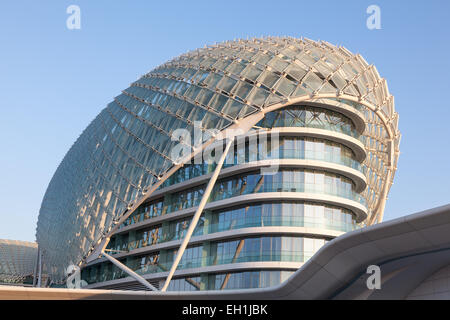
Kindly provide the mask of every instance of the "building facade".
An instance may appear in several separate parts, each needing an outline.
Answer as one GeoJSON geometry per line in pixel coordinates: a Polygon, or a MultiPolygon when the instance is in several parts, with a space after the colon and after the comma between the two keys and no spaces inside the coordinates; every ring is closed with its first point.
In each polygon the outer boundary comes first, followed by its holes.
{"type": "Polygon", "coordinates": [[[162,287],[197,209],[205,193],[208,201],[167,290],[186,291],[258,288],[276,285],[285,280],[309,259],[328,241],[346,232],[382,221],[385,202],[396,170],[399,151],[398,115],[384,79],[361,56],[352,54],[344,48],[305,39],[283,38],[266,38],[225,42],[181,55],[146,74],[115,98],[88,127],[69,151],[52,179],[43,201],[38,223],[37,239],[53,281],[64,281],[66,267],[71,264],[82,266],[82,277],[90,288],[143,289],[142,285],[98,253],[103,250],[147,280],[156,288],[162,287]],[[217,134],[238,129],[241,134],[232,137],[233,144],[210,194],[206,191],[217,165],[201,156],[223,150],[217,134]],[[181,145],[187,151],[181,159],[173,157],[173,150],[181,145]],[[196,138],[195,129],[201,132],[200,138],[196,138]]]}
{"type": "Polygon", "coordinates": [[[33,283],[34,274],[36,271],[38,252],[37,243],[23,241],[0,239],[0,285],[32,285],[33,283]]]}

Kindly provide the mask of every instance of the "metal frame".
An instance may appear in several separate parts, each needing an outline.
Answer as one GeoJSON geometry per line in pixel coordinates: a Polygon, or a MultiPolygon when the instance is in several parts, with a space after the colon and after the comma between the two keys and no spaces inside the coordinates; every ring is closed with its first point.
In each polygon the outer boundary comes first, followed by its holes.
{"type": "Polygon", "coordinates": [[[40,249],[38,252],[38,269],[39,267],[38,276],[38,281],[37,286],[40,288],[42,284],[42,280],[41,282],[42,276],[42,253],[40,249]]]}

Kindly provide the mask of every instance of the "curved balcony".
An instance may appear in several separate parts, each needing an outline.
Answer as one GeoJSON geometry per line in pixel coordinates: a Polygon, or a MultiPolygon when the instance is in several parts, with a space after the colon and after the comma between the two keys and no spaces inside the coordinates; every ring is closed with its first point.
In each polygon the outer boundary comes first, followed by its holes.
{"type": "MultiPolygon", "coordinates": [[[[254,159],[250,159],[247,157],[241,161],[234,160],[233,163],[225,163],[222,170],[226,172],[225,170],[241,164],[249,164],[259,162],[259,164],[267,166],[271,163],[262,162],[260,161],[269,160],[275,161],[292,159],[299,160],[316,160],[341,165],[358,171],[365,176],[366,173],[366,168],[353,158],[344,154],[338,155],[317,151],[293,149],[288,149],[280,147],[280,149],[277,156],[270,155],[263,157],[258,156],[254,159]]],[[[202,164],[188,164],[181,168],[170,177],[161,185],[160,190],[179,183],[185,182],[194,178],[212,173],[216,167],[216,163],[210,164],[204,163],[202,164]]],[[[365,183],[365,177],[363,175],[364,185],[365,183]]]]}
{"type": "MultiPolygon", "coordinates": [[[[325,244],[327,240],[321,239],[316,239],[300,236],[269,236],[245,237],[236,239],[213,242],[209,246],[197,245],[188,247],[179,264],[177,270],[200,268],[214,267],[222,265],[229,265],[228,268],[233,269],[233,265],[238,264],[261,262],[271,262],[290,263],[294,262],[299,263],[307,261],[311,256],[325,244]],[[208,251],[208,256],[203,255],[204,250],[208,251]]],[[[128,258],[128,264],[133,270],[142,275],[147,274],[163,273],[168,271],[173,263],[173,259],[178,249],[171,249],[163,253],[152,253],[147,256],[135,256],[128,258]],[[148,263],[142,264],[143,259],[148,263]]],[[[123,271],[108,263],[102,265],[103,271],[98,280],[102,282],[126,277],[123,271]]],[[[91,282],[97,282],[95,277],[90,277],[91,282]]]]}
{"type": "Polygon", "coordinates": [[[352,137],[358,140],[364,144],[365,138],[356,128],[354,122],[343,114],[319,107],[293,105],[267,113],[263,119],[255,125],[258,127],[272,129],[272,128],[289,127],[297,127],[321,129],[329,131],[341,133],[352,137]]]}
{"type": "MultiPolygon", "coordinates": [[[[251,204],[218,211],[210,211],[201,218],[194,231],[194,237],[220,233],[230,231],[244,229],[253,228],[264,228],[258,230],[263,233],[272,231],[274,227],[290,227],[284,231],[289,232],[303,228],[329,231],[320,234],[331,236],[337,235],[330,231],[345,232],[355,230],[357,226],[351,211],[346,209],[301,201],[285,201],[276,203],[268,202],[251,204]]],[[[123,250],[128,251],[184,238],[191,221],[191,216],[179,219],[168,216],[168,225],[138,223],[134,227],[137,231],[132,240],[122,236],[128,229],[113,237],[108,248],[117,251],[123,250]]],[[[306,234],[312,232],[305,229],[306,234]]]]}

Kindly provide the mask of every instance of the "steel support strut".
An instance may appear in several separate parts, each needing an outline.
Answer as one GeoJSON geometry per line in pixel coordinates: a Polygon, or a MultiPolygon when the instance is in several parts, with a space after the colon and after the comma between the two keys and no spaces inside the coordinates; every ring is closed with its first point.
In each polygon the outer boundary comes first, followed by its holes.
{"type": "Polygon", "coordinates": [[[42,282],[41,280],[42,276],[42,253],[40,249],[38,251],[38,262],[39,264],[38,269],[39,267],[38,276],[38,281],[37,285],[40,289],[42,282]]]}
{"type": "Polygon", "coordinates": [[[197,209],[193,217],[186,234],[181,245],[180,246],[173,264],[172,265],[169,274],[161,291],[165,292],[176,270],[181,259],[200,218],[200,217],[221,170],[227,154],[230,148],[234,141],[234,138],[228,138],[225,149],[218,162],[213,174],[210,179],[197,209]]]}
{"type": "Polygon", "coordinates": [[[36,257],[35,265],[33,275],[33,287],[36,287],[37,280],[37,276],[39,260],[39,254],[40,250],[38,245],[38,251],[36,257]]]}
{"type": "Polygon", "coordinates": [[[102,255],[106,257],[109,261],[128,274],[136,280],[148,288],[153,291],[158,291],[158,289],[152,285],[142,277],[116,259],[104,252],[102,252],[102,255]]]}

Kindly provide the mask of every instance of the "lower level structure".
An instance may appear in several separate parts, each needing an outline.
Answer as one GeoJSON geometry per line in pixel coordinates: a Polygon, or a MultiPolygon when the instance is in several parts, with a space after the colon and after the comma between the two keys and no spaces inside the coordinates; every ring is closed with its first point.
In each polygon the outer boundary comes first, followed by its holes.
{"type": "Polygon", "coordinates": [[[351,232],[332,240],[325,245],[283,283],[272,287],[241,290],[211,290],[180,292],[125,291],[121,290],[86,289],[25,288],[0,286],[0,299],[91,299],[186,300],[200,299],[205,300],[255,300],[278,299],[359,299],[363,300],[382,299],[450,299],[450,204],[351,232]],[[369,265],[379,267],[380,288],[368,288],[367,283],[372,274],[368,270],[369,265]]]}

